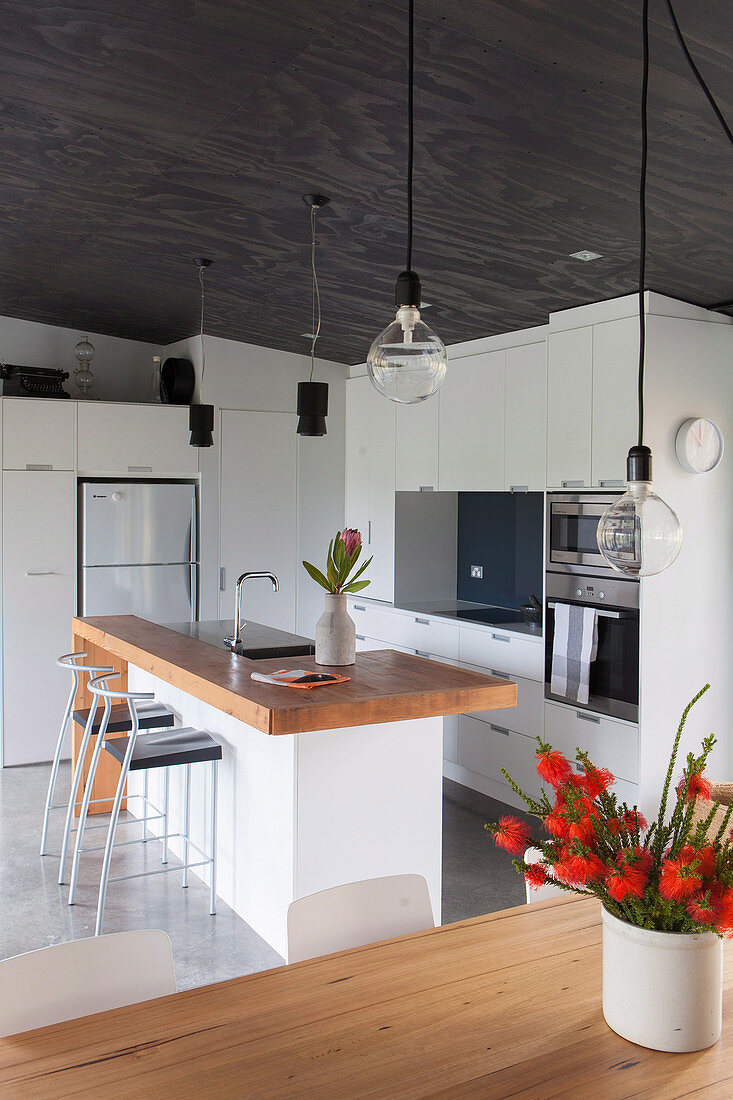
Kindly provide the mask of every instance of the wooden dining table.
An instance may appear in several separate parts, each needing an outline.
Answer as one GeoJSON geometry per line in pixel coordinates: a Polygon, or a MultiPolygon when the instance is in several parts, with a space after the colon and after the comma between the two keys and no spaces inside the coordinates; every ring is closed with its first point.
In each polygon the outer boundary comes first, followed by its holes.
{"type": "Polygon", "coordinates": [[[110,1097],[323,1098],[414,1098],[418,1097],[544,1098],[669,1100],[682,1097],[729,1099],[733,1093],[733,956],[727,947],[723,1036],[712,1049],[694,1054],[669,1054],[648,1050],[621,1039],[605,1025],[601,1009],[601,921],[598,901],[576,897],[519,907],[396,939],[260,973],[0,1039],[0,1098],[110,1097]]]}

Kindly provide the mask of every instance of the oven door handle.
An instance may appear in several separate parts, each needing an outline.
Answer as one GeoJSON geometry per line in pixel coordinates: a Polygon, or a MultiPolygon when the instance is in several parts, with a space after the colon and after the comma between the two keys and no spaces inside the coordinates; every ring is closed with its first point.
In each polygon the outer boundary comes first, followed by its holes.
{"type": "MultiPolygon", "coordinates": [[[[628,613],[597,608],[593,608],[597,613],[599,617],[615,619],[629,618],[635,613],[631,612],[628,613]]],[[[554,609],[557,605],[557,601],[548,601],[547,606],[554,609]]],[[[590,606],[588,605],[576,605],[569,605],[571,606],[590,606]]]]}

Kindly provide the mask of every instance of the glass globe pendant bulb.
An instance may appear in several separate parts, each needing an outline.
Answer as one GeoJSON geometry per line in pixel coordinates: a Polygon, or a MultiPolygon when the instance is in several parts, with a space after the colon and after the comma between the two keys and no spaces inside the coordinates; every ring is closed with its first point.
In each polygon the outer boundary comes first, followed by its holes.
{"type": "Polygon", "coordinates": [[[647,577],[662,572],[676,560],[682,545],[682,530],[677,514],[653,490],[651,482],[630,481],[626,492],[601,516],[597,531],[598,548],[610,565],[619,572],[631,577],[647,577]]]}
{"type": "Polygon", "coordinates": [[[367,357],[368,373],[373,385],[384,396],[393,402],[408,404],[423,401],[435,394],[445,379],[447,364],[446,349],[439,337],[421,320],[417,307],[401,305],[397,310],[395,320],[373,341],[367,357]]]}

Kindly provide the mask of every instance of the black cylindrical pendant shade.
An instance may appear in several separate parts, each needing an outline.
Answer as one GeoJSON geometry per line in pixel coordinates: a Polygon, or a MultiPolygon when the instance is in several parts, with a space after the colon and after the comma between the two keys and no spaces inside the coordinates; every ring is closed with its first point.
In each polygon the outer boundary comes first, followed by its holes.
{"type": "Polygon", "coordinates": [[[190,445],[196,447],[208,447],[213,445],[214,411],[214,406],[206,404],[192,404],[189,411],[190,445]]]}
{"type": "Polygon", "coordinates": [[[298,382],[297,413],[299,418],[296,431],[298,435],[311,436],[322,436],[327,434],[326,419],[328,412],[328,384],[323,382],[298,382]]]}

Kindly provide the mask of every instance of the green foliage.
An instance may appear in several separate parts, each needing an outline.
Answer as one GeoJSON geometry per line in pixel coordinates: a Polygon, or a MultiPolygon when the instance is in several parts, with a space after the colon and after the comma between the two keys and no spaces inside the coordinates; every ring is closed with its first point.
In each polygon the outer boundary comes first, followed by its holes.
{"type": "Polygon", "coordinates": [[[311,563],[305,561],[301,562],[309,575],[326,591],[332,594],[355,594],[367,587],[371,581],[364,579],[359,579],[372,562],[372,557],[362,563],[355,573],[353,571],[362,553],[361,537],[358,531],[337,532],[328,549],[325,574],[311,563]],[[347,536],[351,546],[357,537],[359,542],[348,554],[343,536],[347,536]]]}

